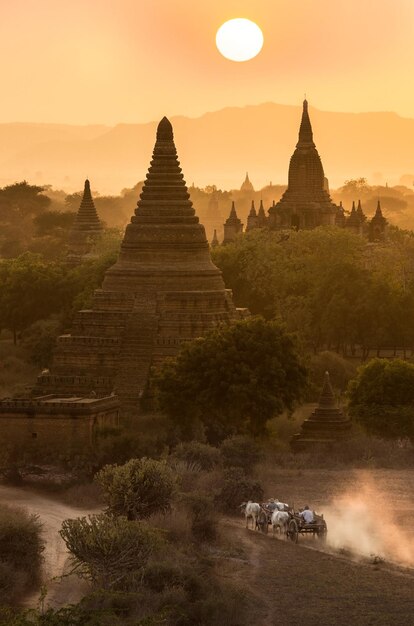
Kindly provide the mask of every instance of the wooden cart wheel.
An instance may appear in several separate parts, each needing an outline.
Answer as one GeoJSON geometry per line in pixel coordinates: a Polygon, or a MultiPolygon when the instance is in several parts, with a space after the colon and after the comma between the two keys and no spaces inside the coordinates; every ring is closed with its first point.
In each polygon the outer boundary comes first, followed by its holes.
{"type": "Polygon", "coordinates": [[[294,519],[289,522],[288,531],[288,536],[292,542],[297,543],[298,541],[299,531],[297,523],[294,519]]]}

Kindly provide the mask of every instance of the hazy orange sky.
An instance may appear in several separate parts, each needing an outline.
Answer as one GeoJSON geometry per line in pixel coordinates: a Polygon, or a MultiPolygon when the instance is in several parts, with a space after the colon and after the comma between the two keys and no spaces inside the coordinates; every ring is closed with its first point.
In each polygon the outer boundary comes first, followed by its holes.
{"type": "Polygon", "coordinates": [[[142,122],[179,114],[194,116],[230,105],[243,105],[271,101],[288,104],[299,104],[305,91],[312,105],[320,109],[339,111],[369,111],[390,110],[414,118],[414,0],[24,0],[0,0],[0,53],[1,81],[0,122],[18,121],[88,123],[142,122]],[[264,32],[265,44],[259,56],[249,62],[235,63],[224,59],[215,48],[215,34],[218,27],[231,17],[246,17],[258,23],[264,32]]]}

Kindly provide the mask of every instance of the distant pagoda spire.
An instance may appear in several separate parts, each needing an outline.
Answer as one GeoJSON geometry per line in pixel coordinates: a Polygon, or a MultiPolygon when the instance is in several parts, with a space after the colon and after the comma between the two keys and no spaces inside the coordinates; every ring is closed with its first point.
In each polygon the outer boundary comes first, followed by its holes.
{"type": "Polygon", "coordinates": [[[360,231],[361,225],[361,221],[360,217],[357,212],[355,205],[355,201],[353,201],[352,206],[351,212],[348,218],[347,218],[345,226],[354,230],[358,232],[360,231]]]}
{"type": "Polygon", "coordinates": [[[243,232],[243,225],[241,221],[237,215],[234,200],[232,203],[230,214],[224,225],[224,234],[223,245],[234,241],[237,236],[243,232]]]}
{"type": "Polygon", "coordinates": [[[383,215],[381,208],[380,200],[378,199],[376,211],[374,216],[371,220],[369,224],[369,230],[368,232],[370,242],[381,241],[384,237],[385,229],[387,224],[387,220],[383,215]]]}
{"type": "Polygon", "coordinates": [[[258,224],[259,228],[263,228],[268,225],[267,224],[267,219],[264,208],[263,201],[261,198],[258,214],[258,224]]]}
{"type": "Polygon", "coordinates": [[[240,191],[245,192],[254,192],[254,188],[249,178],[248,172],[246,172],[246,176],[244,181],[240,189],[240,191]]]}
{"type": "Polygon", "coordinates": [[[93,246],[94,241],[101,233],[103,229],[103,225],[98,216],[91,193],[90,186],[90,181],[86,179],[84,185],[84,190],[82,199],[71,230],[68,237],[68,243],[67,260],[69,264],[74,265],[80,263],[85,256],[89,254],[93,246]]]}
{"type": "Polygon", "coordinates": [[[305,99],[303,102],[303,106],[302,117],[299,132],[299,140],[297,145],[301,146],[304,144],[310,144],[315,145],[313,141],[313,133],[308,111],[308,101],[305,99]]]}
{"type": "Polygon", "coordinates": [[[362,209],[362,207],[360,199],[358,201],[357,214],[361,222],[361,223],[366,221],[366,217],[362,209]]]}
{"type": "Polygon", "coordinates": [[[217,235],[217,231],[215,228],[214,231],[213,238],[211,242],[211,247],[216,247],[220,244],[219,243],[217,235]]]}
{"type": "Polygon", "coordinates": [[[90,186],[90,181],[86,178],[84,185],[84,190],[82,200],[74,222],[73,230],[81,230],[98,231],[102,230],[102,224],[98,216],[91,193],[90,186]]]}
{"type": "Polygon", "coordinates": [[[246,232],[248,232],[258,227],[258,221],[254,200],[252,200],[251,207],[247,220],[246,232]]]}

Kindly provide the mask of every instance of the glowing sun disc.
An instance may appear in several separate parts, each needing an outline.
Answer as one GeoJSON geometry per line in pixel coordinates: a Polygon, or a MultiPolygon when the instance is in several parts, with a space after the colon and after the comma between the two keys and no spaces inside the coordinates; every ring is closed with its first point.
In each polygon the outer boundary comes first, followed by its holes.
{"type": "Polygon", "coordinates": [[[236,18],[223,23],[218,30],[216,36],[216,44],[219,51],[224,57],[232,61],[241,62],[249,60],[255,57],[262,49],[264,39],[263,34],[258,25],[250,20],[243,18],[236,18]]]}

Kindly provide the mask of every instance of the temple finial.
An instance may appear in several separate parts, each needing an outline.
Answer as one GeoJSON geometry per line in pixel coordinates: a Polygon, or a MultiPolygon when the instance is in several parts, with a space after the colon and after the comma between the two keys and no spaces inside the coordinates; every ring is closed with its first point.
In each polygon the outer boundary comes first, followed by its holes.
{"type": "Polygon", "coordinates": [[[173,129],[171,123],[168,118],[164,116],[158,125],[157,130],[157,141],[168,141],[173,140],[173,129]]]}

